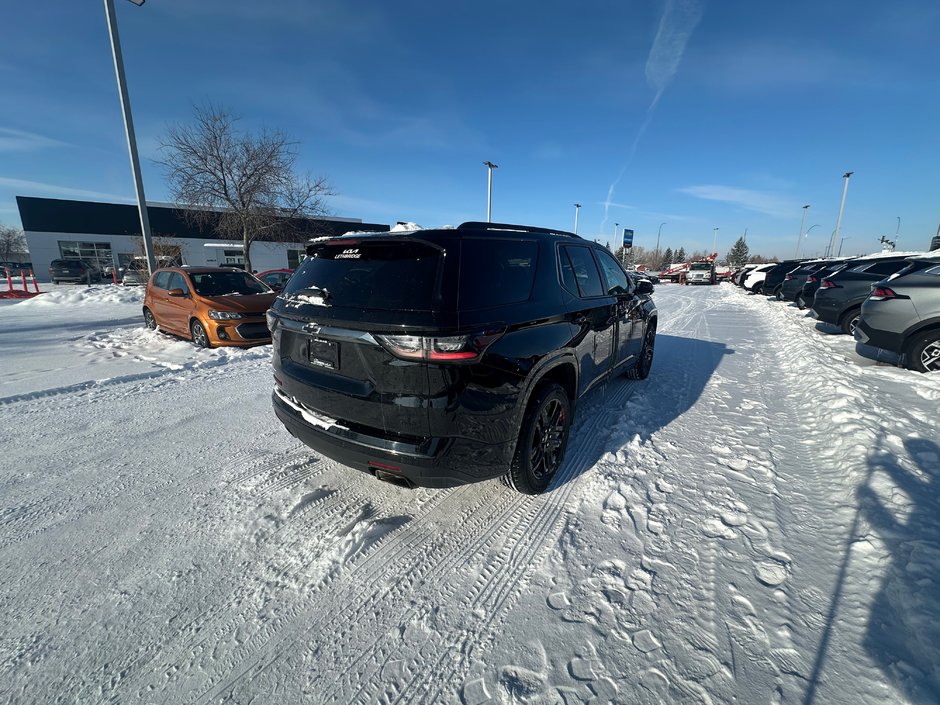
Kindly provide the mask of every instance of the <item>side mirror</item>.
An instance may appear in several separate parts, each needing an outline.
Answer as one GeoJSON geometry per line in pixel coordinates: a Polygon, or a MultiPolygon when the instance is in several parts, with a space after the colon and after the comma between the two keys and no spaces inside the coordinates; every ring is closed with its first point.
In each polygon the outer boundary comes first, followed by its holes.
{"type": "Polygon", "coordinates": [[[172,297],[185,297],[185,292],[180,288],[176,288],[168,290],[168,295],[172,297]]]}
{"type": "Polygon", "coordinates": [[[646,279],[642,279],[637,282],[635,290],[638,295],[651,295],[654,291],[654,287],[651,281],[646,279]]]}

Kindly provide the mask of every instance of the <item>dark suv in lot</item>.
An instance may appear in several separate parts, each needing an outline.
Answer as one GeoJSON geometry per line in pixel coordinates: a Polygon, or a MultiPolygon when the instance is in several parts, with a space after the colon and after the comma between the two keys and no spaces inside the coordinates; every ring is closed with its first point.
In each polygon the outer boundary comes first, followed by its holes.
{"type": "Polygon", "coordinates": [[[273,339],[274,409],[289,431],[312,448],[351,467],[400,484],[445,487],[501,476],[519,492],[534,494],[546,490],[562,461],[577,399],[613,373],[644,379],[652,365],[657,319],[650,281],[632,279],[606,248],[569,233],[522,226],[470,222],[453,229],[357,234],[310,242],[306,258],[267,314],[273,339]]]}
{"type": "MultiPolygon", "coordinates": [[[[854,333],[855,339],[862,344],[894,353],[908,368],[922,372],[940,372],[940,251],[909,258],[907,267],[873,285],[870,294],[861,307],[861,314],[854,333]]],[[[857,347],[857,351],[865,353],[857,347]]]]}
{"type": "Polygon", "coordinates": [[[96,283],[101,281],[101,272],[91,263],[85,260],[77,259],[57,259],[50,262],[49,272],[52,283],[57,284],[63,281],[72,281],[82,283],[96,283]]]}
{"type": "Polygon", "coordinates": [[[905,254],[887,254],[860,258],[849,263],[845,268],[830,274],[822,279],[813,299],[812,310],[818,320],[840,327],[843,332],[850,335],[854,334],[861,310],[861,306],[871,291],[871,285],[909,265],[905,254]]]}

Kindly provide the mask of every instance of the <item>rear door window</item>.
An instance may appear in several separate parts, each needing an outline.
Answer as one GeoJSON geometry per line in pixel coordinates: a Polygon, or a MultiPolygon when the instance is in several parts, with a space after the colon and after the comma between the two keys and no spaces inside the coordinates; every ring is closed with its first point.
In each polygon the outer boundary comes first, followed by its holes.
{"type": "Polygon", "coordinates": [[[886,275],[892,274],[904,268],[908,263],[903,260],[887,260],[889,261],[878,262],[865,267],[861,267],[856,271],[862,271],[869,274],[886,275]]]}
{"type": "Polygon", "coordinates": [[[434,310],[439,294],[439,271],[442,265],[442,250],[430,243],[417,240],[390,240],[371,241],[361,240],[331,241],[309,246],[308,255],[288,283],[282,295],[288,298],[312,297],[308,301],[322,305],[364,309],[428,311],[434,310]]]}
{"type": "Polygon", "coordinates": [[[458,303],[461,310],[471,310],[523,302],[530,298],[534,280],[539,244],[530,240],[517,240],[486,238],[464,238],[461,245],[459,294],[458,303]]]}
{"type": "Polygon", "coordinates": [[[575,279],[579,296],[583,298],[600,296],[604,294],[604,288],[596,264],[589,248],[577,246],[565,246],[561,248],[562,268],[563,273],[566,265],[570,267],[575,279]],[[565,264],[566,258],[569,264],[565,264]]]}

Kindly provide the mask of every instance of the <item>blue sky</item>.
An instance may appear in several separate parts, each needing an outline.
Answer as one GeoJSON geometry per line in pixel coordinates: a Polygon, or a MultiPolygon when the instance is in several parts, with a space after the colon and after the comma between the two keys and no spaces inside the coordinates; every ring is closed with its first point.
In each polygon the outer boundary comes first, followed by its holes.
{"type": "MultiPolygon", "coordinates": [[[[332,214],[375,222],[413,221],[427,227],[486,218],[486,160],[494,161],[493,220],[574,229],[574,202],[581,203],[579,234],[612,240],[615,223],[635,229],[637,244],[653,247],[662,222],[662,248],[710,249],[716,226],[722,254],[745,231],[752,253],[790,257],[795,250],[803,204],[808,204],[806,253],[823,252],[836,223],[844,171],[853,171],[843,221],[844,253],[875,251],[880,235],[894,236],[900,216],[900,249],[924,249],[940,222],[940,8],[934,1],[699,2],[695,0],[553,2],[355,2],[291,0],[150,0],[142,7],[115,0],[148,200],[168,201],[162,170],[152,161],[168,124],[188,121],[194,104],[215,103],[239,113],[245,128],[278,127],[299,140],[301,169],[327,177],[338,195],[328,201],[332,214]]],[[[19,225],[15,195],[129,201],[134,194],[102,2],[28,3],[0,0],[5,27],[0,57],[0,222],[19,225]]]]}

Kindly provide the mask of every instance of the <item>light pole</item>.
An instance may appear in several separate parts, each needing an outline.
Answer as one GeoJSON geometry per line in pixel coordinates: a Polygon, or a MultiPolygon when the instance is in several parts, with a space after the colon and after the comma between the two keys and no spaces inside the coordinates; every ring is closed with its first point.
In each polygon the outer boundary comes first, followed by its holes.
{"type": "MultiPolygon", "coordinates": [[[[803,240],[807,239],[809,234],[814,227],[819,227],[819,224],[814,224],[807,229],[803,235],[803,240]]],[[[799,259],[801,246],[802,245],[798,244],[798,250],[797,248],[796,258],[799,259]]]]}
{"type": "Polygon", "coordinates": [[[841,254],[842,246],[845,240],[850,239],[851,239],[851,236],[844,236],[840,238],[840,243],[838,251],[837,257],[841,256],[841,254]]]}
{"type": "Polygon", "coordinates": [[[614,239],[613,244],[615,249],[616,248],[616,244],[618,240],[618,237],[619,223],[615,223],[614,230],[614,239]]]}
{"type": "MultiPolygon", "coordinates": [[[[128,93],[126,83],[123,61],[113,0],[104,0],[105,10],[108,23],[112,51],[121,103],[124,122],[136,192],[144,249],[149,272],[151,273],[157,268],[153,252],[153,246],[144,190],[128,93]]],[[[146,0],[128,0],[138,6],[142,6],[146,0]]]]}
{"type": "Polygon", "coordinates": [[[712,252],[717,254],[717,249],[718,235],[719,227],[714,227],[713,230],[713,245],[712,252]]]}
{"type": "Polygon", "coordinates": [[[576,210],[575,213],[574,234],[578,234],[578,226],[579,210],[581,207],[581,203],[575,203],[574,205],[576,210]]]}
{"type": "Polygon", "coordinates": [[[798,259],[802,238],[803,238],[805,222],[808,210],[810,207],[810,205],[805,205],[802,207],[803,213],[798,238],[795,255],[798,259]]]}
{"type": "Polygon", "coordinates": [[[483,161],[484,165],[488,167],[488,181],[487,204],[487,222],[491,222],[491,207],[492,185],[492,174],[494,169],[498,168],[499,166],[489,161],[483,161]]]}
{"type": "Polygon", "coordinates": [[[657,235],[656,252],[656,257],[658,261],[660,250],[660,241],[661,231],[666,222],[662,222],[659,226],[657,235]]]}
{"type": "Polygon", "coordinates": [[[830,240],[828,251],[826,256],[831,256],[831,252],[834,247],[835,240],[838,238],[841,225],[841,221],[843,213],[849,180],[854,172],[847,172],[843,175],[844,181],[844,187],[837,220],[836,228],[830,240]]]}

